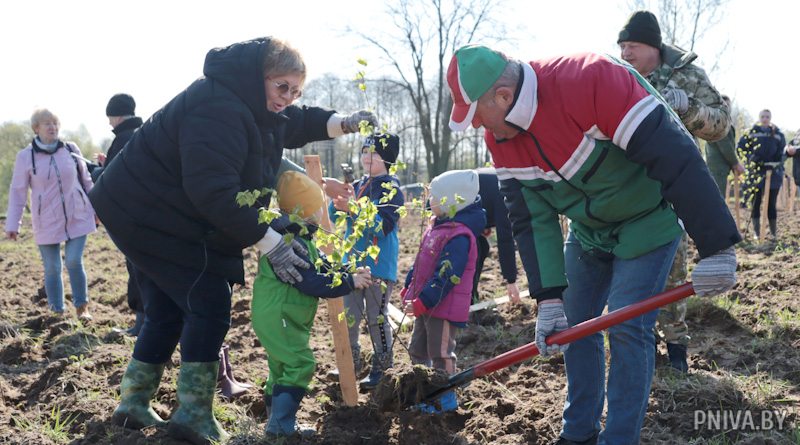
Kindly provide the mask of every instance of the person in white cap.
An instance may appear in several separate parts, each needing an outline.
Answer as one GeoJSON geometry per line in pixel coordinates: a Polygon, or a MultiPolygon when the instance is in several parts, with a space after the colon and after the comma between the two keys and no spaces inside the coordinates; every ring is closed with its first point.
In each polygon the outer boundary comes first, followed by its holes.
{"type": "MultiPolygon", "coordinates": [[[[423,237],[413,266],[406,278],[404,287],[401,293],[406,313],[416,315],[409,351],[413,363],[431,366],[451,374],[456,373],[456,334],[459,329],[465,327],[468,320],[478,250],[476,239],[486,226],[486,217],[480,201],[478,174],[473,170],[457,170],[444,173],[434,178],[430,185],[430,206],[435,218],[423,237]]],[[[456,410],[458,405],[455,392],[449,391],[440,396],[435,404],[422,404],[417,407],[421,412],[436,413],[456,410]]]]}
{"type": "Polygon", "coordinates": [[[484,126],[485,138],[498,174],[531,293],[538,303],[536,342],[543,356],[564,351],[568,389],[559,444],[638,444],[654,369],[654,333],[657,310],[609,328],[610,366],[607,385],[604,341],[600,333],[566,345],[546,345],[545,337],[602,314],[606,304],[611,312],[662,291],[684,226],[695,242],[701,258],[692,275],[697,295],[716,295],[735,285],[736,256],[733,246],[742,238],[690,134],[655,90],[629,64],[612,58],[587,53],[526,62],[517,61],[484,46],[472,45],[458,49],[450,62],[447,79],[454,103],[450,125],[456,131],[484,126]],[[566,215],[571,222],[565,246],[557,216],[566,215]],[[605,428],[601,431],[601,415],[607,402],[605,428]]]}

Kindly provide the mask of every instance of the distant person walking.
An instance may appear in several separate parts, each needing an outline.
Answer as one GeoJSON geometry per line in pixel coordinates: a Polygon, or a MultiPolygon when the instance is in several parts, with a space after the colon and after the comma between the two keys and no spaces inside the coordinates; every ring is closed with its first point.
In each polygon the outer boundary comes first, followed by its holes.
{"type": "MultiPolygon", "coordinates": [[[[181,365],[177,385],[178,407],[169,420],[169,435],[197,444],[225,440],[228,436],[214,416],[212,408],[218,373],[219,351],[231,323],[231,284],[245,282],[242,249],[255,245],[271,266],[276,277],[291,284],[303,280],[297,269],[312,267],[300,242],[286,243],[279,231],[290,221],[282,217],[268,224],[259,224],[258,208],[236,204],[237,192],[275,187],[284,148],[299,148],[308,143],[359,131],[360,121],[378,125],[374,114],[362,110],[346,116],[322,108],[292,105],[301,96],[307,68],[299,52],[279,39],[264,37],[210,50],[206,57],[202,77],[191,84],[148,120],[107,167],[90,196],[93,204],[114,242],[133,264],[145,309],[145,321],[134,348],[133,356],[121,383],[121,401],[112,418],[115,423],[131,428],[166,424],[149,405],[158,388],[165,365],[180,342],[181,365]]],[[[259,204],[269,203],[269,196],[263,196],[259,204]]]]}
{"type": "MultiPolygon", "coordinates": [[[[98,154],[98,166],[91,171],[93,181],[97,182],[105,169],[120,152],[125,145],[132,137],[134,133],[143,123],[142,118],[135,116],[135,108],[136,104],[134,98],[128,94],[120,93],[111,97],[106,108],[106,114],[115,137],[105,154],[98,154]]],[[[124,332],[134,336],[138,335],[144,322],[144,306],[141,299],[139,287],[134,275],[132,263],[126,258],[126,267],[129,274],[127,286],[127,304],[136,315],[135,324],[124,332]]]]}
{"type": "Polygon", "coordinates": [[[771,110],[765,109],[759,113],[759,121],[739,139],[738,149],[747,156],[747,172],[746,179],[747,195],[752,197],[752,204],[751,217],[755,235],[758,239],[761,235],[760,223],[762,198],[765,193],[766,171],[772,170],[770,184],[766,186],[766,193],[768,201],[767,215],[770,233],[773,237],[777,236],[777,197],[783,182],[784,170],[784,148],[787,144],[784,136],[778,127],[771,123],[771,110]]]}
{"type": "Polygon", "coordinates": [[[800,129],[798,129],[793,139],[789,143],[786,148],[786,153],[788,157],[792,157],[793,159],[792,175],[794,179],[794,182],[797,187],[800,187],[800,156],[797,155],[800,150],[800,129]]]}
{"type": "Polygon", "coordinates": [[[73,143],[60,140],[58,136],[60,125],[58,117],[47,109],[37,109],[31,117],[31,126],[36,135],[29,145],[17,154],[10,189],[5,231],[8,239],[16,240],[20,230],[23,211],[28,200],[28,193],[30,189],[33,233],[43,261],[45,277],[45,286],[49,308],[58,315],[64,313],[64,295],[62,275],[61,243],[64,243],[65,264],[70,280],[73,304],[80,319],[87,320],[92,318],[88,310],[88,292],[86,276],[82,260],[87,235],[96,230],[94,211],[86,193],[92,188],[92,182],[78,146],[73,143]]]}

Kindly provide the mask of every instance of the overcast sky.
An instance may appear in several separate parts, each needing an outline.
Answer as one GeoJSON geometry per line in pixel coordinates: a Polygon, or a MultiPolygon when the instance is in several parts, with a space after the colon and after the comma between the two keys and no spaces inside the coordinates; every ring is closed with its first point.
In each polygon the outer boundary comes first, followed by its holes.
{"type": "MultiPolygon", "coordinates": [[[[378,37],[389,24],[383,21],[383,8],[379,2],[346,0],[326,1],[227,1],[139,0],[134,2],[29,0],[4,0],[0,34],[4,62],[0,71],[0,122],[27,120],[36,107],[47,107],[61,117],[62,130],[73,130],[85,123],[96,143],[112,136],[104,111],[109,96],[121,91],[135,96],[138,115],[147,118],[201,74],[204,57],[210,48],[269,34],[287,39],[304,54],[311,80],[327,72],[351,78],[358,69],[356,58],[363,57],[369,61],[368,74],[388,70],[370,48],[342,30],[349,27],[378,37]]],[[[797,91],[800,36],[800,2],[772,0],[730,0],[725,20],[705,36],[695,51],[699,54],[698,64],[709,69],[726,40],[729,44],[717,70],[710,74],[715,85],[754,116],[761,108],[771,108],[774,123],[789,131],[800,127],[800,95],[797,91]]],[[[544,1],[508,0],[508,6],[497,15],[509,35],[514,35],[517,43],[496,45],[510,55],[525,60],[586,50],[617,55],[616,36],[630,12],[627,0],[544,1]]]]}

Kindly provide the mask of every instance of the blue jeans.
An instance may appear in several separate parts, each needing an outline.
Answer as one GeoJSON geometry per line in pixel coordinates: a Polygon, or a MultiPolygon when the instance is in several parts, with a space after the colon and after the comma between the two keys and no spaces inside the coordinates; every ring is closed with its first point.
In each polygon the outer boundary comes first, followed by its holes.
{"type": "MultiPolygon", "coordinates": [[[[653,328],[658,314],[657,310],[608,328],[610,351],[610,367],[607,386],[605,372],[606,365],[603,335],[598,333],[572,343],[564,354],[568,386],[568,393],[564,407],[562,437],[574,441],[583,441],[601,431],[600,421],[606,397],[608,406],[605,428],[600,434],[598,444],[639,444],[640,431],[646,411],[654,368],[655,352],[653,328]]],[[[607,303],[609,312],[634,303],[663,291],[680,238],[634,259],[600,258],[584,251],[574,235],[570,234],[565,246],[565,264],[569,286],[564,293],[565,314],[571,326],[601,315],[607,303]]]]}
{"type": "MultiPolygon", "coordinates": [[[[44,266],[45,284],[49,309],[59,313],[64,311],[64,293],[62,275],[61,251],[60,244],[38,245],[44,266]]],[[[82,257],[87,237],[83,236],[66,241],[65,246],[65,265],[67,269],[71,284],[74,306],[79,307],[85,305],[88,299],[88,294],[86,274],[82,262],[82,257]]]]}

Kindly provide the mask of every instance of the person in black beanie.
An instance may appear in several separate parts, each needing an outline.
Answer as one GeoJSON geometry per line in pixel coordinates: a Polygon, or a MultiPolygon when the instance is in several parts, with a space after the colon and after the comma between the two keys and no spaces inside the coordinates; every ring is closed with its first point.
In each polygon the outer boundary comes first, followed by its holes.
{"type": "MultiPolygon", "coordinates": [[[[659,92],[664,101],[677,115],[685,127],[694,137],[713,142],[725,138],[731,126],[730,110],[719,92],[714,88],[704,70],[692,62],[698,57],[692,52],[686,52],[675,46],[662,42],[660,27],[655,16],[650,11],[635,11],[619,33],[617,42],[621,51],[621,57],[628,62],[659,92]]],[[[685,321],[686,299],[661,308],[658,318],[658,330],[666,343],[670,366],[684,373],[688,371],[687,348],[689,340],[688,327],[685,321]]],[[[671,289],[685,282],[688,276],[688,237],[684,234],[667,281],[666,289],[671,289]]]]}
{"type": "MultiPolygon", "coordinates": [[[[97,154],[98,165],[91,172],[93,182],[97,182],[106,167],[117,155],[132,137],[134,133],[144,123],[140,117],[135,116],[135,102],[132,96],[122,93],[111,97],[106,108],[106,114],[115,136],[105,155],[97,154]]],[[[144,322],[144,309],[138,285],[132,271],[133,265],[126,257],[126,265],[129,275],[127,289],[127,301],[130,308],[137,315],[133,326],[123,332],[133,336],[137,336],[144,322]]]]}
{"type": "MultiPolygon", "coordinates": [[[[398,229],[399,215],[396,210],[404,205],[404,197],[397,177],[389,172],[399,153],[400,141],[399,136],[387,133],[367,136],[362,144],[360,160],[364,175],[349,188],[347,195],[334,198],[329,210],[334,222],[344,212],[347,223],[347,237],[353,232],[353,225],[359,215],[350,213],[349,200],[368,197],[378,209],[374,221],[376,225],[365,228],[355,244],[354,251],[365,252],[370,246],[376,246],[380,249],[377,257],[367,256],[357,262],[357,267],[370,267],[373,284],[367,288],[356,290],[344,296],[344,303],[348,316],[355,316],[355,323],[349,326],[349,338],[356,371],[360,372],[361,364],[359,334],[362,320],[366,320],[373,349],[373,353],[369,375],[360,381],[360,387],[366,390],[375,389],[385,370],[393,366],[393,334],[389,325],[388,306],[397,277],[398,256],[399,252],[398,229]],[[386,200],[393,193],[392,198],[386,200]]],[[[328,373],[328,379],[338,379],[338,371],[328,373]]]]}

